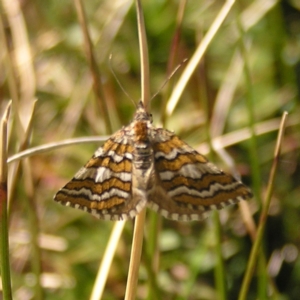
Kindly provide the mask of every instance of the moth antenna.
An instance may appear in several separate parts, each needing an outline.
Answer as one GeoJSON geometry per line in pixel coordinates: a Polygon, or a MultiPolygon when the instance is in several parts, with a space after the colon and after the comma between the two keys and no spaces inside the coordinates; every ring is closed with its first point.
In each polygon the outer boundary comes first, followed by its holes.
{"type": "Polygon", "coordinates": [[[165,80],[161,86],[158,90],[151,98],[151,100],[157,96],[161,91],[169,80],[173,77],[178,70],[178,69],[182,67],[182,65],[189,59],[185,58],[181,63],[176,66],[176,67],[172,72],[165,80]]]}
{"type": "Polygon", "coordinates": [[[113,69],[112,64],[112,54],[110,54],[109,59],[109,67],[116,81],[123,92],[131,101],[134,105],[136,109],[137,108],[137,104],[136,103],[131,97],[125,89],[121,83],[113,69]]]}

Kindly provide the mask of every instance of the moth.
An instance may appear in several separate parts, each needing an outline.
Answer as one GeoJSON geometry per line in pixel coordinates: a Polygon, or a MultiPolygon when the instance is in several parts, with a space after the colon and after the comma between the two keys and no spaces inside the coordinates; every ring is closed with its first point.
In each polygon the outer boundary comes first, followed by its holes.
{"type": "Polygon", "coordinates": [[[171,131],[153,126],[151,115],[146,111],[141,101],[138,106],[132,122],[115,133],[97,150],[89,161],[75,175],[73,179],[55,194],[54,200],[64,205],[84,210],[101,219],[108,220],[125,220],[134,218],[146,205],[168,219],[182,221],[202,220],[208,211],[223,208],[228,205],[251,198],[252,194],[249,188],[231,175],[220,170],[206,158],[180,139],[171,131]]]}

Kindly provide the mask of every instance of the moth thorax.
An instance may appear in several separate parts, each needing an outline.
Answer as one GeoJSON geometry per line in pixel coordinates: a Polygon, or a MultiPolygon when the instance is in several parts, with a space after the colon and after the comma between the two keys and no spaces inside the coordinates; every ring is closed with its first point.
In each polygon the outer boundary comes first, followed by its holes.
{"type": "Polygon", "coordinates": [[[134,124],[133,128],[134,136],[134,141],[135,143],[146,142],[148,141],[148,126],[146,121],[136,121],[134,124]]]}

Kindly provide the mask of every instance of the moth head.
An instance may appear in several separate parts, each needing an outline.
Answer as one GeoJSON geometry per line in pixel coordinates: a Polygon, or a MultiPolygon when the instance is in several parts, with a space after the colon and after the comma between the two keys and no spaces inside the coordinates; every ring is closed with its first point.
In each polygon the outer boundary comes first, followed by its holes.
{"type": "Polygon", "coordinates": [[[134,116],[134,120],[137,121],[150,121],[151,124],[152,122],[152,114],[149,114],[145,109],[142,101],[139,101],[136,112],[134,116]]]}

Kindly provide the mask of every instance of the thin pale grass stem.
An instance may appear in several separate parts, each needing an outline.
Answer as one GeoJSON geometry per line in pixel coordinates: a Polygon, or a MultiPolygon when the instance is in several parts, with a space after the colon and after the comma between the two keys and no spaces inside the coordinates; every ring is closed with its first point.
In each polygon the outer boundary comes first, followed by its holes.
{"type": "MultiPolygon", "coordinates": [[[[216,150],[225,148],[241,142],[246,141],[251,137],[251,132],[248,127],[241,129],[224,134],[222,136],[216,137],[212,139],[213,149],[216,150]]],[[[254,124],[254,128],[256,136],[262,135],[270,132],[278,130],[280,125],[280,118],[274,118],[274,119],[254,124]]],[[[210,148],[208,143],[203,143],[196,149],[203,154],[209,154],[210,148]]],[[[300,118],[296,116],[294,117],[290,117],[288,121],[286,126],[295,126],[300,124],[300,118]]]]}
{"type": "Polygon", "coordinates": [[[2,1],[7,19],[7,24],[9,27],[7,39],[8,43],[4,46],[7,48],[8,54],[7,58],[12,69],[9,73],[10,78],[9,79],[13,85],[11,90],[10,90],[13,103],[13,111],[15,112],[14,119],[19,140],[23,140],[22,139],[30,121],[30,116],[27,112],[27,108],[32,106],[34,101],[35,87],[36,89],[33,61],[30,49],[30,44],[23,11],[21,8],[21,4],[17,1],[4,0],[2,1]]]}
{"type": "Polygon", "coordinates": [[[214,270],[214,275],[218,300],[226,300],[227,298],[226,278],[223,258],[222,251],[222,233],[220,219],[218,211],[214,211],[213,216],[213,221],[215,240],[215,247],[214,251],[216,255],[216,264],[214,270]]]}
{"type": "Polygon", "coordinates": [[[6,27],[8,23],[7,16],[6,12],[4,12],[2,1],[0,1],[0,42],[2,46],[4,54],[6,55],[3,61],[5,65],[5,69],[7,73],[7,80],[9,89],[9,93],[13,102],[18,102],[19,100],[18,90],[17,85],[18,87],[17,81],[18,83],[17,75],[14,68],[13,57],[11,46],[11,42],[9,36],[9,32],[6,27]]]}
{"type": "MultiPolygon", "coordinates": [[[[67,139],[63,141],[59,142],[48,143],[40,146],[34,147],[27,149],[9,157],[7,161],[9,164],[13,162],[18,161],[27,157],[44,153],[61,148],[65,147],[79,144],[92,143],[96,143],[106,141],[110,136],[104,136],[100,137],[96,136],[92,136],[90,137],[83,137],[77,138],[67,139]]],[[[236,131],[234,131],[212,139],[213,147],[215,150],[225,148],[244,141],[248,140],[251,134],[248,128],[244,128],[236,131]]],[[[279,129],[279,119],[271,120],[255,124],[255,135],[262,135],[279,129]]],[[[209,153],[210,146],[206,143],[202,143],[197,150],[203,154],[209,153]]],[[[299,118],[293,118],[291,117],[285,126],[294,126],[299,125],[300,122],[299,118]]]]}
{"type": "Polygon", "coordinates": [[[85,44],[85,49],[88,61],[93,79],[93,87],[96,98],[106,126],[107,133],[112,133],[112,127],[109,116],[109,113],[105,99],[105,95],[103,89],[101,78],[100,71],[97,65],[95,56],[88,28],[87,23],[86,17],[82,0],[74,0],[77,13],[80,24],[82,28],[85,44]]]}
{"type": "Polygon", "coordinates": [[[141,98],[143,102],[146,111],[149,112],[150,110],[150,84],[149,65],[149,61],[148,50],[144,21],[143,13],[140,1],[136,0],[137,22],[138,26],[139,40],[140,55],[141,63],[141,98]]]}
{"type": "MultiPolygon", "coordinates": [[[[26,194],[26,197],[24,197],[24,202],[27,210],[29,233],[30,231],[31,254],[30,252],[31,260],[31,266],[32,272],[36,278],[35,282],[33,286],[34,292],[34,298],[37,300],[42,300],[44,297],[44,292],[41,284],[42,268],[42,264],[41,251],[39,241],[39,235],[40,231],[39,222],[35,201],[35,190],[32,175],[32,169],[29,158],[22,161],[22,167],[24,175],[24,186],[26,194]]],[[[23,148],[27,147],[31,134],[33,125],[34,115],[35,108],[37,101],[32,101],[32,109],[26,117],[27,123],[25,129],[24,139],[23,143],[21,147],[23,148]]],[[[15,174],[14,181],[17,183],[19,168],[17,168],[17,172],[15,174]]]]}
{"type": "MultiPolygon", "coordinates": [[[[27,210],[27,218],[30,235],[31,249],[30,258],[31,256],[31,268],[36,280],[33,286],[34,293],[34,297],[36,300],[43,299],[43,289],[41,285],[41,276],[42,272],[41,257],[41,252],[39,244],[39,220],[37,214],[37,210],[35,206],[35,192],[33,180],[32,175],[32,169],[28,158],[22,161],[22,167],[24,175],[24,186],[26,195],[23,199],[25,205],[27,210]]],[[[22,119],[26,119],[26,123],[23,128],[25,131],[22,137],[23,138],[22,143],[20,146],[20,150],[26,148],[31,135],[32,130],[34,113],[36,102],[37,101],[33,101],[32,110],[27,112],[26,118],[24,114],[22,119]]],[[[9,201],[9,205],[14,196],[15,186],[19,180],[20,164],[18,163],[12,166],[11,179],[9,201]]]]}
{"type": "MultiPolygon", "coordinates": [[[[33,118],[36,102],[37,101],[34,101],[32,107],[32,111],[26,113],[29,114],[25,117],[23,115],[24,119],[27,119],[27,127],[22,127],[20,122],[19,125],[19,146],[18,144],[19,151],[21,151],[27,148],[29,143],[29,140],[31,135],[33,123],[33,118]],[[21,137],[20,135],[21,130],[23,133],[21,137]]],[[[10,206],[15,196],[16,187],[20,179],[20,170],[21,170],[19,162],[16,162],[15,164],[10,167],[9,178],[9,189],[10,191],[8,201],[8,207],[10,213],[10,206]]],[[[18,105],[14,107],[17,111],[21,111],[20,107],[20,103],[18,101],[18,105]]],[[[25,201],[29,199],[24,197],[25,201]]],[[[17,113],[14,115],[18,115],[17,113]]]]}
{"type": "MultiPolygon", "coordinates": [[[[13,111],[15,112],[12,124],[12,128],[16,127],[16,130],[20,146],[19,147],[19,151],[27,145],[27,134],[30,130],[32,114],[28,113],[28,107],[35,106],[35,101],[32,99],[35,87],[35,83],[32,65],[32,61],[29,47],[28,36],[22,12],[18,3],[14,3],[13,1],[4,1],[0,3],[1,18],[0,33],[6,53],[6,59],[4,59],[7,67],[7,77],[9,86],[9,90],[12,100],[13,111]],[[3,23],[9,26],[9,30],[3,31],[3,23]]],[[[16,164],[10,168],[9,179],[9,188],[10,192],[8,195],[8,210],[12,199],[14,198],[15,187],[19,178],[19,164],[16,164]]]]}
{"type": "MultiPolygon", "coordinates": [[[[242,217],[248,233],[250,237],[253,244],[255,240],[257,235],[257,228],[249,207],[249,203],[246,201],[242,201],[238,203],[241,210],[242,217]]],[[[266,259],[262,252],[260,252],[259,255],[259,268],[263,268],[264,269],[259,271],[261,275],[260,274],[259,280],[264,280],[264,283],[259,285],[262,286],[267,286],[269,283],[269,287],[273,289],[274,295],[278,293],[277,288],[274,282],[270,277],[266,276],[266,272],[265,272],[267,264],[266,259]],[[268,279],[268,281],[265,280],[268,279]]],[[[262,298],[266,298],[265,297],[266,290],[263,291],[264,296],[262,296],[262,298]]]]}
{"type": "Polygon", "coordinates": [[[140,262],[143,240],[146,210],[145,208],[136,216],[135,221],[133,239],[130,258],[130,262],[126,287],[125,300],[132,300],[136,299],[136,294],[138,278],[140,262]]]}
{"type": "Polygon", "coordinates": [[[258,257],[260,249],[266,223],[267,220],[269,207],[270,205],[274,182],[277,170],[278,161],[280,156],[280,150],[283,140],[284,135],[284,131],[286,127],[286,122],[288,113],[284,111],[282,118],[281,124],[279,130],[275,149],[273,162],[271,168],[265,199],[263,203],[262,211],[260,217],[257,231],[257,235],[252,248],[248,262],[248,263],[243,281],[238,300],[243,300],[247,299],[247,294],[250,284],[250,283],[258,257]]]}
{"type": "MultiPolygon", "coordinates": [[[[144,208],[135,218],[134,232],[131,252],[127,283],[126,286],[125,300],[132,300],[136,298],[136,293],[138,280],[138,276],[143,242],[143,232],[144,228],[145,220],[146,209],[144,208]]],[[[149,112],[150,104],[149,66],[148,53],[144,20],[142,8],[140,1],[136,0],[137,23],[138,27],[141,65],[141,70],[142,100],[146,111],[149,112]]]]}
{"type": "Polygon", "coordinates": [[[175,108],[184,89],[191,76],[195,70],[199,63],[208,46],[219,29],[225,18],[229,12],[235,1],[233,0],[229,0],[225,2],[225,3],[217,16],[215,20],[200,44],[199,45],[194,54],[187,65],[180,78],[174,89],[170,98],[168,102],[166,112],[169,117],[175,108]]]}
{"type": "Polygon", "coordinates": [[[229,114],[229,110],[234,98],[234,94],[240,81],[243,68],[244,64],[241,56],[239,51],[235,51],[232,57],[231,61],[223,79],[222,84],[218,91],[215,101],[212,114],[210,125],[210,133],[212,137],[219,136],[223,134],[227,119],[229,114]]]}
{"type": "MultiPolygon", "coordinates": [[[[18,135],[23,142],[20,147],[27,145],[28,135],[31,131],[32,121],[32,114],[27,113],[27,107],[35,106],[35,101],[31,100],[35,89],[35,83],[31,61],[32,62],[26,30],[25,22],[19,7],[14,5],[6,0],[5,5],[12,36],[12,41],[10,41],[6,34],[3,35],[3,25],[1,22],[1,36],[6,48],[7,56],[6,64],[7,64],[9,86],[14,106],[18,135]],[[21,66],[20,63],[21,56],[23,60],[21,66]],[[20,80],[15,80],[17,76],[20,80]],[[24,66],[24,61],[27,62],[24,66]]],[[[3,200],[3,224],[7,224],[7,220],[9,213],[9,204],[14,195],[15,187],[17,181],[19,169],[19,164],[16,164],[11,170],[10,174],[9,197],[3,200]]],[[[37,243],[33,243],[32,262],[32,268],[37,280],[34,286],[35,299],[42,299],[42,288],[40,282],[41,267],[40,260],[35,250],[39,250],[37,243]]],[[[11,299],[11,287],[6,286],[11,283],[6,282],[9,270],[3,269],[2,276],[4,276],[3,281],[3,287],[4,299],[11,299]]],[[[33,240],[37,237],[36,222],[31,222],[35,226],[30,226],[33,240]]],[[[1,229],[1,237],[8,242],[8,229],[4,230],[4,225],[1,229]]],[[[1,261],[6,262],[9,269],[9,257],[6,258],[2,257],[1,261]]],[[[31,213],[34,214],[36,210],[32,210],[31,213]]],[[[1,13],[1,21],[3,15],[1,13]]],[[[26,176],[24,178],[30,178],[26,176]]]]}
{"type": "Polygon", "coordinates": [[[79,138],[67,139],[63,141],[50,143],[35,147],[30,148],[11,156],[8,158],[7,162],[10,163],[24,159],[24,158],[39,154],[44,153],[61,148],[78,144],[80,144],[102,142],[108,139],[110,137],[108,136],[100,137],[96,136],[93,136],[89,137],[83,137],[79,138]]]}
{"type": "Polygon", "coordinates": [[[158,242],[159,236],[161,230],[162,222],[162,216],[153,211],[148,211],[147,218],[147,235],[144,254],[145,267],[146,267],[148,275],[148,293],[146,299],[150,300],[155,299],[160,299],[161,297],[159,288],[156,280],[159,269],[160,257],[158,242]]]}
{"type": "Polygon", "coordinates": [[[7,185],[7,125],[8,120],[10,112],[11,104],[11,100],[8,104],[1,120],[0,131],[1,136],[0,157],[0,222],[0,263],[2,283],[3,300],[11,300],[12,298],[11,280],[10,269],[9,249],[8,232],[8,224],[7,185]]]}
{"type": "Polygon", "coordinates": [[[111,265],[114,256],[116,251],[119,240],[125,224],[127,222],[123,221],[117,221],[119,222],[115,222],[110,238],[107,244],[105,252],[103,256],[101,264],[96,278],[92,293],[90,299],[91,300],[98,300],[102,298],[102,296],[104,288],[111,265]]]}
{"type": "Polygon", "coordinates": [[[258,23],[277,5],[279,1],[277,0],[255,0],[257,1],[252,1],[242,13],[241,16],[242,25],[245,31],[247,31],[258,23]]]}

